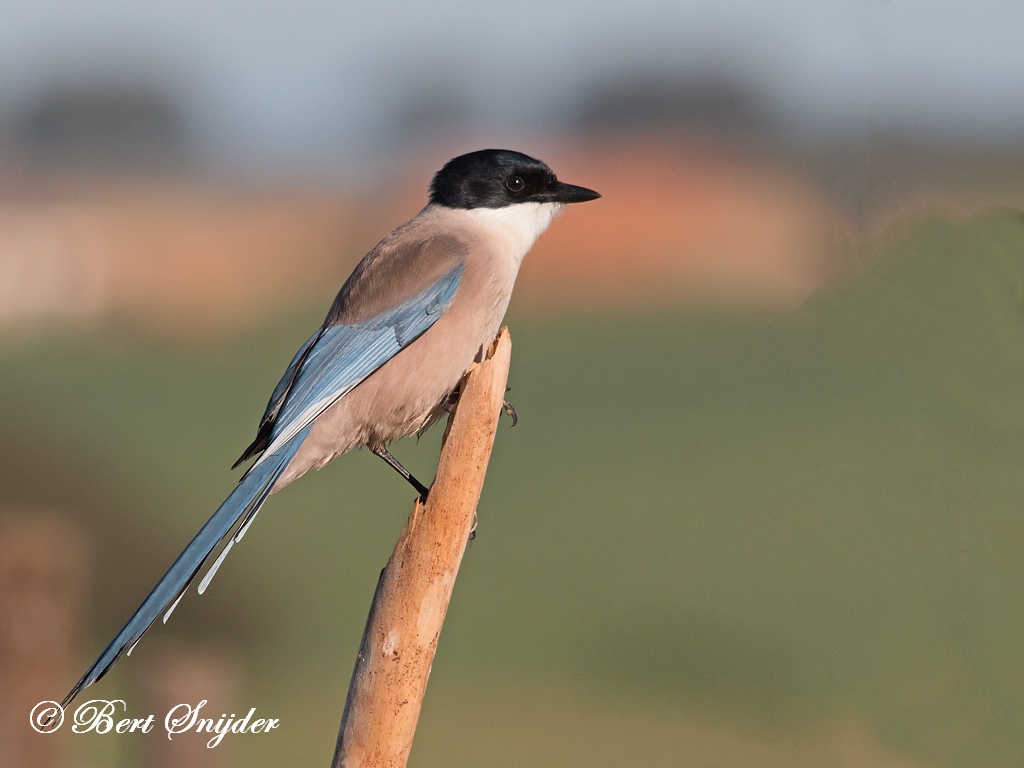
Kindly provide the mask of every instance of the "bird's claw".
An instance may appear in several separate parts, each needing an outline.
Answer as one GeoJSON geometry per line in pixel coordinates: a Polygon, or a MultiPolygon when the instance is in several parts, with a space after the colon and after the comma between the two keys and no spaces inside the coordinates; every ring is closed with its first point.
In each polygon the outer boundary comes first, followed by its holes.
{"type": "MultiPolygon", "coordinates": [[[[516,412],[513,406],[508,401],[503,399],[503,411],[512,418],[512,422],[511,427],[516,426],[518,420],[516,412]]],[[[511,387],[506,385],[505,393],[511,392],[511,387]]]]}
{"type": "Polygon", "coordinates": [[[511,427],[515,427],[518,421],[516,412],[514,408],[507,400],[503,400],[503,409],[505,413],[511,417],[512,421],[511,427]]]}
{"type": "Polygon", "coordinates": [[[453,391],[448,394],[441,404],[441,408],[450,415],[454,413],[455,407],[459,400],[461,393],[461,385],[456,387],[453,391]]]}

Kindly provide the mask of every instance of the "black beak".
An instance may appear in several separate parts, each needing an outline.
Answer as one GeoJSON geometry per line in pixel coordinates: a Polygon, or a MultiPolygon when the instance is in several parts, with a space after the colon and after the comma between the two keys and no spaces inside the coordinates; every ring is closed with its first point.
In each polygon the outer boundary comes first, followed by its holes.
{"type": "Polygon", "coordinates": [[[544,191],[534,197],[538,202],[571,203],[579,203],[594,200],[602,197],[599,193],[583,187],[566,184],[559,181],[550,186],[544,191]]]}

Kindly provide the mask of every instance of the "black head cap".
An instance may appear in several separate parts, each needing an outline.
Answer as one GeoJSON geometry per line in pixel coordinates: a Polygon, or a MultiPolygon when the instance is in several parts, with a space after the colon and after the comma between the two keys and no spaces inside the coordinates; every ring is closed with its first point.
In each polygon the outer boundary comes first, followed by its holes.
{"type": "Polygon", "coordinates": [[[431,184],[430,202],[444,207],[465,209],[482,208],[499,208],[526,202],[553,203],[573,203],[596,199],[601,195],[591,190],[562,183],[545,163],[518,152],[506,150],[486,149],[456,157],[448,162],[435,176],[431,184]]]}

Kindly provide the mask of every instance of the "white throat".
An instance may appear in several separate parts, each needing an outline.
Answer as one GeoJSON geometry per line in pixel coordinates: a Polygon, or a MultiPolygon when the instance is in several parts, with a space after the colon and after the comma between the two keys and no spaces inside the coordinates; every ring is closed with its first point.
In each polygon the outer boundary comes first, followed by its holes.
{"type": "Polygon", "coordinates": [[[555,217],[564,206],[559,203],[547,203],[525,202],[499,208],[477,208],[464,211],[465,216],[476,225],[488,231],[490,235],[498,240],[503,248],[518,264],[555,217]]]}

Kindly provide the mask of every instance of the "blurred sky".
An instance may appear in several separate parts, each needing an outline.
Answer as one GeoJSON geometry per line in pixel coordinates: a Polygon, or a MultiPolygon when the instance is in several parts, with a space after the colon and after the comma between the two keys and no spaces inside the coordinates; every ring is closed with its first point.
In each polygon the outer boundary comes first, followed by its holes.
{"type": "Polygon", "coordinates": [[[131,2],[124,0],[3,0],[0,30],[0,130],[15,135],[40,100],[57,91],[123,85],[159,92],[180,118],[190,141],[206,156],[253,169],[358,165],[359,157],[408,136],[434,99],[476,125],[485,125],[492,140],[570,123],[593,90],[621,78],[715,76],[750,90],[765,104],[774,124],[793,134],[829,137],[878,127],[948,138],[1017,143],[1024,139],[1024,49],[1024,4],[1016,0],[976,0],[972,2],[775,0],[642,0],[588,3],[579,0],[485,3],[462,0],[369,2],[194,0],[131,2]]]}

